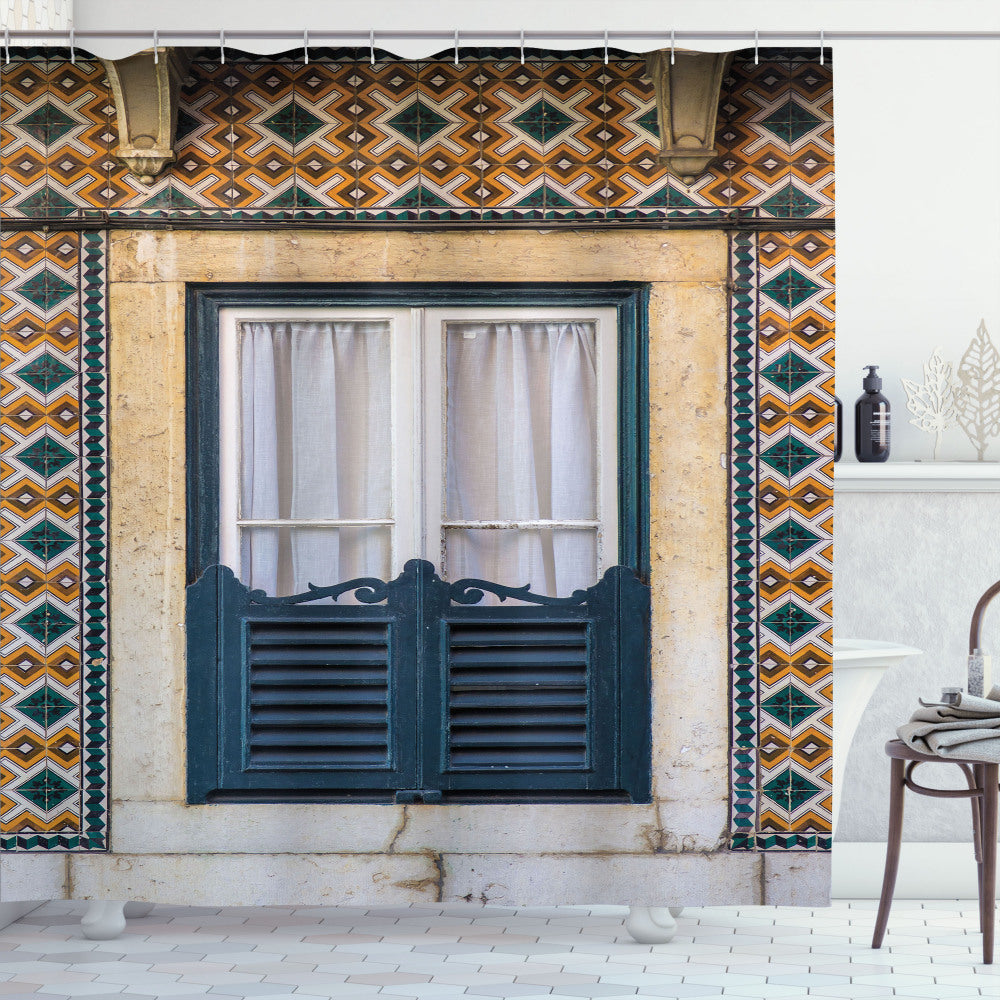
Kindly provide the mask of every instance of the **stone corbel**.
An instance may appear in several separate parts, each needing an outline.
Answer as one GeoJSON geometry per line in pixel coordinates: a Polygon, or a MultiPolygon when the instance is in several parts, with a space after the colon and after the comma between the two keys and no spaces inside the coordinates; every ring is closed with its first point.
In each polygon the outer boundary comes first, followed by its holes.
{"type": "Polygon", "coordinates": [[[118,60],[103,59],[117,110],[119,145],[114,154],[145,184],[150,184],[175,158],[174,146],[180,86],[186,75],[190,59],[182,49],[160,48],[157,60],[152,49],[118,60]]]}
{"type": "Polygon", "coordinates": [[[712,160],[718,155],[714,142],[722,81],[732,59],[732,53],[709,53],[675,50],[673,64],[670,50],[658,50],[647,55],[647,73],[655,87],[659,130],[661,139],[660,162],[686,184],[690,184],[707,169],[712,160]]]}

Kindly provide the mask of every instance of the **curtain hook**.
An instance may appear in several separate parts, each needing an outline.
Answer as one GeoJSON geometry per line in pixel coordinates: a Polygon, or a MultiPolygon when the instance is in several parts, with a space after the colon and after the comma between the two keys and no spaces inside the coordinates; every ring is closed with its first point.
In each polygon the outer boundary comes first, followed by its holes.
{"type": "Polygon", "coordinates": [[[220,64],[224,66],[226,62],[225,49],[225,33],[224,29],[220,29],[220,64]]]}
{"type": "Polygon", "coordinates": [[[375,50],[375,29],[370,29],[370,62],[373,67],[376,61],[375,50]]]}
{"type": "Polygon", "coordinates": [[[609,61],[609,33],[608,29],[604,29],[604,65],[608,65],[609,61]]]}
{"type": "Polygon", "coordinates": [[[525,33],[524,29],[521,29],[520,34],[520,64],[523,66],[525,63],[525,33]]]}
{"type": "Polygon", "coordinates": [[[820,29],[820,64],[821,66],[825,64],[825,50],[824,29],[820,29]]]}
{"type": "Polygon", "coordinates": [[[755,29],[754,34],[754,64],[759,66],[759,33],[758,29],[755,29]]]}
{"type": "Polygon", "coordinates": [[[457,28],[454,33],[454,64],[456,68],[459,67],[459,32],[457,28]]]}
{"type": "Polygon", "coordinates": [[[308,29],[304,29],[303,36],[303,48],[304,50],[303,65],[309,65],[309,34],[308,29]]]}
{"type": "Polygon", "coordinates": [[[154,28],[153,33],[154,64],[158,64],[159,61],[158,30],[154,28]]]}
{"type": "Polygon", "coordinates": [[[670,64],[673,65],[675,64],[675,29],[672,28],[670,32],[670,64]]]}
{"type": "Polygon", "coordinates": [[[75,66],[75,28],[69,28],[69,40],[71,64],[75,66]]]}

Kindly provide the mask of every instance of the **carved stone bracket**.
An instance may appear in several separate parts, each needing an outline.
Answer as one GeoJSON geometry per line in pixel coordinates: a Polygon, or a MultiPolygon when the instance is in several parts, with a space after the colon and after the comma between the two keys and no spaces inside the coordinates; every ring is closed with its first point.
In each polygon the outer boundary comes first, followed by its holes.
{"type": "Polygon", "coordinates": [[[647,74],[653,82],[656,93],[658,122],[661,141],[660,161],[686,184],[692,183],[718,154],[714,142],[722,81],[732,59],[732,53],[709,53],[675,50],[675,62],[671,62],[671,50],[658,50],[647,55],[647,74]]]}
{"type": "Polygon", "coordinates": [[[179,91],[190,61],[189,56],[181,49],[161,48],[157,59],[152,48],[120,60],[103,59],[114,98],[118,120],[119,144],[115,154],[142,183],[148,184],[176,158],[173,147],[176,129],[179,91]]]}

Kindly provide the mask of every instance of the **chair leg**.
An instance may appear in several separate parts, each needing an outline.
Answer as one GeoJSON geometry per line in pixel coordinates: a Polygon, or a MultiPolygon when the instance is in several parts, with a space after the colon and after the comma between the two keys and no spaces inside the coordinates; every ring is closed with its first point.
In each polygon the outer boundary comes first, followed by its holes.
{"type": "Polygon", "coordinates": [[[980,902],[983,920],[983,964],[993,964],[996,891],[996,870],[998,823],[998,776],[1000,765],[993,763],[983,765],[984,792],[982,802],[982,823],[983,863],[980,902]]]}
{"type": "MultiPolygon", "coordinates": [[[[972,813],[974,856],[977,864],[979,909],[979,927],[982,934],[984,923],[984,914],[982,902],[983,896],[983,877],[982,826],[983,812],[981,795],[974,795],[970,799],[972,813]]],[[[969,783],[970,790],[983,789],[985,784],[984,764],[976,764],[972,766],[973,778],[969,783]]]]}
{"type": "Polygon", "coordinates": [[[891,762],[889,821],[887,851],[883,883],[871,948],[877,949],[881,947],[886,928],[898,871],[901,845],[905,785],[903,781],[905,760],[893,758],[891,762]]]}

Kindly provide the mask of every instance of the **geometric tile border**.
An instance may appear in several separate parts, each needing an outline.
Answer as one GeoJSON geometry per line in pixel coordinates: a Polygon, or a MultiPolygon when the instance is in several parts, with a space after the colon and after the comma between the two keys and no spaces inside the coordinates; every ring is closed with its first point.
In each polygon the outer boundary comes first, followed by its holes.
{"type": "Polygon", "coordinates": [[[372,226],[430,224],[725,226],[730,232],[731,264],[732,773],[731,847],[740,851],[830,848],[833,301],[833,143],[831,63],[792,49],[737,53],[723,88],[716,138],[721,157],[688,189],[659,166],[654,96],[641,59],[626,53],[526,54],[494,49],[408,64],[382,53],[374,66],[357,50],[312,49],[306,66],[299,51],[265,61],[231,52],[224,66],[199,52],[181,97],[176,162],[149,186],[140,185],[111,155],[117,139],[113,105],[100,61],[60,50],[14,50],[0,80],[0,252],[0,362],[3,456],[0,478],[0,848],[98,850],[107,848],[107,748],[105,232],[118,224],[213,221],[252,224],[292,221],[372,226]]]}
{"type": "Polygon", "coordinates": [[[834,333],[833,238],[829,232],[774,232],[736,235],[732,243],[732,509],[733,513],[731,843],[735,849],[829,849],[831,841],[832,777],[832,461],[834,333]]]}
{"type": "Polygon", "coordinates": [[[4,452],[0,496],[2,527],[2,614],[0,648],[3,701],[0,734],[0,844],[3,849],[103,849],[107,809],[106,560],[106,471],[104,319],[104,240],[100,234],[24,232],[5,233],[0,245],[3,254],[0,369],[4,452]]]}

